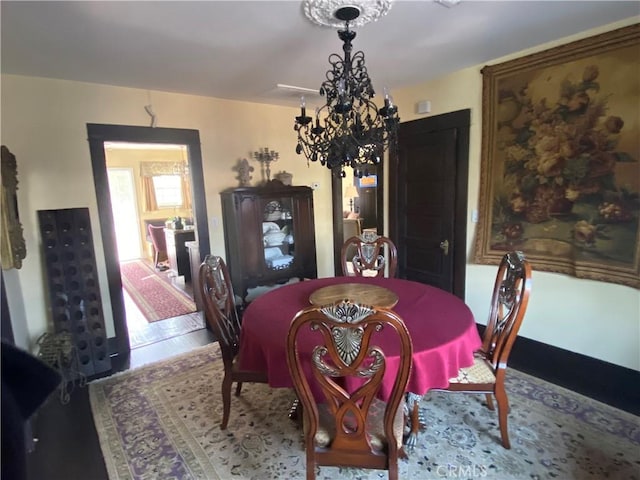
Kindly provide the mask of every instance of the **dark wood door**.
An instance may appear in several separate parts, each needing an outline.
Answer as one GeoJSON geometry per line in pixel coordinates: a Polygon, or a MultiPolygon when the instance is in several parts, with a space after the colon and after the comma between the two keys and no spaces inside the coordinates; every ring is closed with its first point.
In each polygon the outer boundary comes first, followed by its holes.
{"type": "Polygon", "coordinates": [[[398,264],[400,277],[435,286],[464,298],[464,285],[466,262],[466,216],[467,194],[469,110],[465,110],[400,124],[397,153],[390,155],[390,235],[398,249],[398,264]]]}
{"type": "Polygon", "coordinates": [[[377,187],[370,188],[359,188],[359,196],[356,200],[358,206],[357,210],[362,220],[362,224],[363,228],[377,228],[377,220],[378,216],[377,211],[377,187]]]}

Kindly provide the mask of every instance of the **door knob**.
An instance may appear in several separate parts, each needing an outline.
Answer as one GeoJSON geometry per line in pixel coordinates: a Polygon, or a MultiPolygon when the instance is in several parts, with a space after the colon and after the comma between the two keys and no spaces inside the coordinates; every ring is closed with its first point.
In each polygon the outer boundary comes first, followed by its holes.
{"type": "Polygon", "coordinates": [[[439,247],[440,245],[440,247],[444,253],[445,256],[447,256],[449,252],[449,242],[446,238],[445,240],[441,241],[439,247]]]}

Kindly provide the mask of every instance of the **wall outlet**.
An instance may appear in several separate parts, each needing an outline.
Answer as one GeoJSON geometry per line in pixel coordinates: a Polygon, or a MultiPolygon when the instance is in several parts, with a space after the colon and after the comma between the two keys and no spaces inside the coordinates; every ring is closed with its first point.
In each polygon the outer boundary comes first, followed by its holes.
{"type": "Polygon", "coordinates": [[[219,226],[219,218],[215,216],[211,217],[211,224],[212,230],[217,230],[219,226]]]}
{"type": "Polygon", "coordinates": [[[477,223],[479,218],[478,217],[478,210],[474,209],[471,214],[471,219],[473,223],[477,223]]]}

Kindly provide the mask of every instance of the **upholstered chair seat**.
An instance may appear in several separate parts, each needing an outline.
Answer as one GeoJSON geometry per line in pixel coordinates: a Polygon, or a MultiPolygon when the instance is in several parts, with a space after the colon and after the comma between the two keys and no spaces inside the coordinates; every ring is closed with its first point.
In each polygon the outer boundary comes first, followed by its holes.
{"type": "Polygon", "coordinates": [[[492,384],[496,382],[496,377],[491,364],[481,352],[476,352],[474,355],[474,363],[472,366],[460,369],[456,378],[449,379],[449,383],[466,384],[492,384]]]}

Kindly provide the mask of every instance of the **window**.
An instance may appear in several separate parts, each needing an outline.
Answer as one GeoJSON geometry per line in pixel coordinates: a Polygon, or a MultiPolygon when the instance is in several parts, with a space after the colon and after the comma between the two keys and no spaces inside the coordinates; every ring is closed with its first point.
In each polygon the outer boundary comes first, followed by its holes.
{"type": "Polygon", "coordinates": [[[159,209],[176,208],[185,209],[191,209],[191,195],[187,172],[187,165],[176,162],[141,162],[140,167],[140,174],[142,178],[143,204],[145,212],[155,211],[159,209]]]}
{"type": "Polygon", "coordinates": [[[183,202],[182,183],[180,175],[154,175],[152,179],[158,208],[177,207],[183,207],[183,202]]]}

